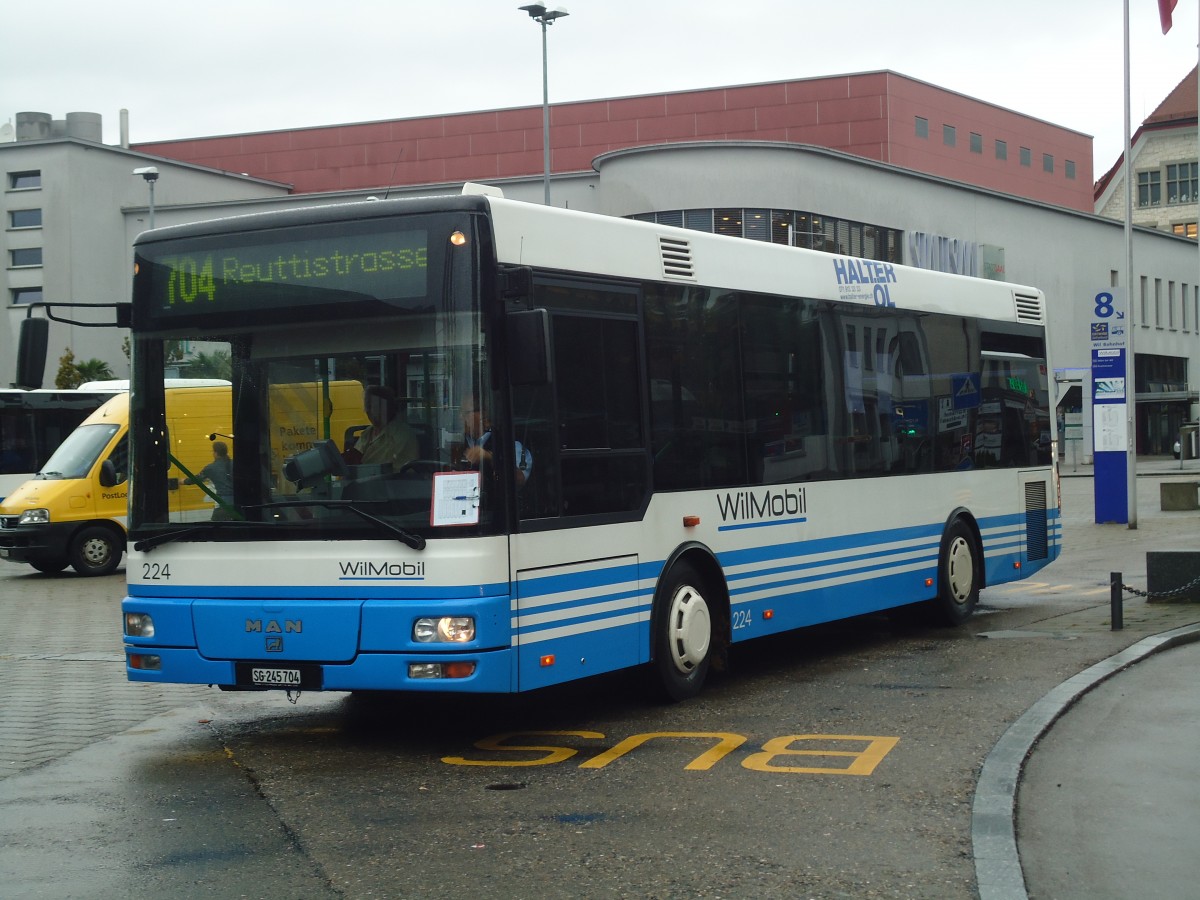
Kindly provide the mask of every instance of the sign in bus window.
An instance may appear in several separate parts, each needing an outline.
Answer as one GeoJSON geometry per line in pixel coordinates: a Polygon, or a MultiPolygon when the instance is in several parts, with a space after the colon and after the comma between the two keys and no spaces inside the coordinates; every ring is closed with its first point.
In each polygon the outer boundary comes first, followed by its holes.
{"type": "Polygon", "coordinates": [[[433,526],[461,526],[479,524],[480,492],[480,472],[456,472],[434,473],[433,478],[433,498],[430,523],[433,526]]]}

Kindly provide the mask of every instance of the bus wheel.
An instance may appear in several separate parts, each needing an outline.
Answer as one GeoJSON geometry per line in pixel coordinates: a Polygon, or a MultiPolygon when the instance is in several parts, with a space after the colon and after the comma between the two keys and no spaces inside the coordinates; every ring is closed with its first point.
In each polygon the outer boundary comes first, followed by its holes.
{"type": "Polygon", "coordinates": [[[101,526],[91,526],[81,529],[72,542],[69,553],[71,566],[79,575],[98,576],[110,574],[116,569],[123,552],[120,540],[112,530],[101,526]]]}
{"type": "Polygon", "coordinates": [[[957,517],[949,526],[943,536],[939,558],[938,579],[938,594],[933,603],[933,608],[939,620],[946,625],[959,625],[966,621],[974,611],[978,602],[980,575],[980,569],[974,536],[969,526],[957,517]]]}
{"type": "Polygon", "coordinates": [[[704,594],[705,582],[690,564],[682,562],[673,566],[666,580],[662,583],[654,617],[654,665],[662,690],[669,700],[680,701],[695,696],[701,689],[710,665],[713,640],[713,616],[704,594]]]}

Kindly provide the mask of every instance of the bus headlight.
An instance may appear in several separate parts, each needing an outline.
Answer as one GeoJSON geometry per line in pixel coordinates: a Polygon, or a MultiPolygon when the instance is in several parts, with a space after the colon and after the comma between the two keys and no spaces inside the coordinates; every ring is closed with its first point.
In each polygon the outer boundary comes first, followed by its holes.
{"type": "Polygon", "coordinates": [[[413,641],[424,643],[443,642],[450,643],[465,643],[475,640],[475,623],[473,617],[429,617],[419,619],[413,624],[413,641]]]}
{"type": "Polygon", "coordinates": [[[126,613],[124,617],[125,623],[124,630],[126,636],[149,638],[154,636],[155,630],[152,618],[149,614],[137,613],[126,613]]]}
{"type": "Polygon", "coordinates": [[[39,508],[37,509],[28,509],[21,513],[18,520],[18,525],[49,524],[50,520],[49,510],[45,508],[39,508]]]}

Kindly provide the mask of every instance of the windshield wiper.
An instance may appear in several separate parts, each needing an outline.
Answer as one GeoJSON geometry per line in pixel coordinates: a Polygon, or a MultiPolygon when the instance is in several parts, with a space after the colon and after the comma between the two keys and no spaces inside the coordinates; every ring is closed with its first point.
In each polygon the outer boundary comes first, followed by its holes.
{"type": "Polygon", "coordinates": [[[160,545],[182,539],[201,532],[211,529],[214,523],[207,522],[178,530],[158,533],[135,542],[133,549],[139,551],[148,551],[160,545]]]}
{"type": "Polygon", "coordinates": [[[317,506],[330,509],[343,509],[351,512],[363,519],[379,526],[396,536],[402,542],[414,550],[423,550],[427,544],[425,538],[407,531],[362,509],[354,501],[335,500],[305,499],[301,500],[276,501],[257,505],[252,507],[244,507],[244,509],[263,509],[317,506]]]}

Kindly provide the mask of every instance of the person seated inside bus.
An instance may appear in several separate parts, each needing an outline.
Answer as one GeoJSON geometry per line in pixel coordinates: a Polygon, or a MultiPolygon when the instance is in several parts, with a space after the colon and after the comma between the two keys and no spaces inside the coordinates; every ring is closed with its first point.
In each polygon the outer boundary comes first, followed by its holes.
{"type": "MultiPolygon", "coordinates": [[[[462,463],[468,468],[481,470],[491,465],[493,456],[490,446],[492,434],[490,416],[478,402],[476,395],[470,393],[464,397],[460,410],[464,428],[464,445],[462,463]]],[[[519,441],[514,441],[514,458],[515,462],[514,477],[518,488],[523,487],[532,472],[533,456],[519,441]]]]}
{"type": "Polygon", "coordinates": [[[393,472],[398,472],[407,464],[417,459],[419,454],[418,437],[400,413],[400,403],[394,391],[387,387],[371,385],[364,389],[364,410],[370,423],[359,435],[355,445],[344,452],[343,457],[348,465],[375,465],[390,464],[393,472]]]}
{"type": "Polygon", "coordinates": [[[233,489],[232,466],[227,444],[221,441],[212,441],[213,461],[205,466],[197,473],[184,479],[183,484],[196,484],[209,481],[220,502],[211,514],[214,521],[221,521],[233,518],[233,489]]]}

